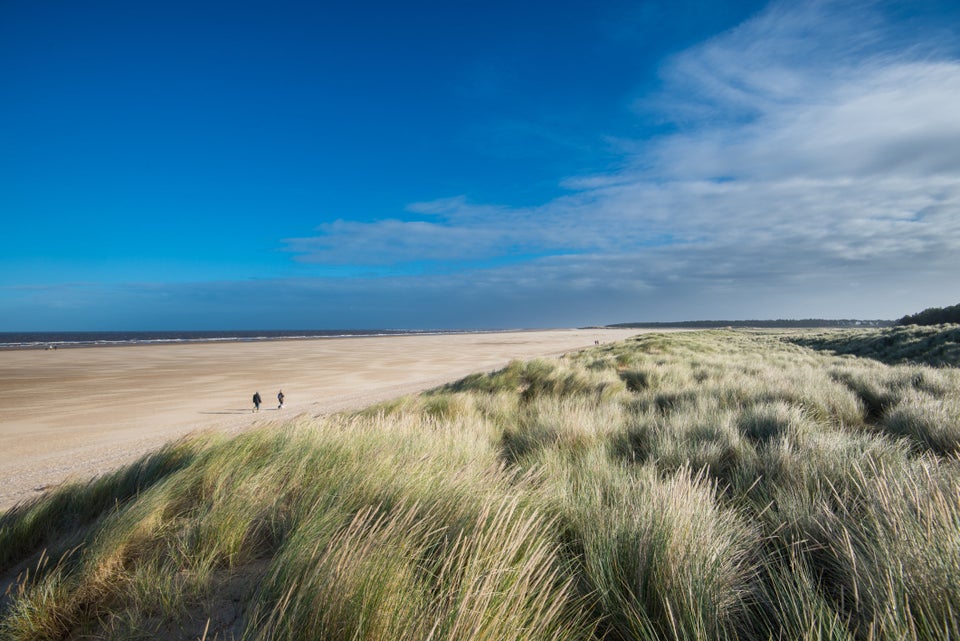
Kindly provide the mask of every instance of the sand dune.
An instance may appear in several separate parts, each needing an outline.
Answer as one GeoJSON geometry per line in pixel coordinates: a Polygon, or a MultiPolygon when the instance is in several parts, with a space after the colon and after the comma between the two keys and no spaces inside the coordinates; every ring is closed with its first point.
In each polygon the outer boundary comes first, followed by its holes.
{"type": "Polygon", "coordinates": [[[257,342],[160,345],[0,352],[0,388],[5,392],[0,417],[0,511],[65,480],[93,476],[115,468],[172,439],[199,429],[234,431],[304,413],[318,415],[360,407],[403,394],[424,390],[478,371],[488,371],[505,365],[509,360],[550,355],[638,334],[640,330],[554,330],[480,334],[376,337],[257,342]],[[265,401],[260,413],[252,413],[251,396],[258,390],[265,401]],[[287,397],[284,410],[277,410],[276,395],[281,388],[287,397]]]}

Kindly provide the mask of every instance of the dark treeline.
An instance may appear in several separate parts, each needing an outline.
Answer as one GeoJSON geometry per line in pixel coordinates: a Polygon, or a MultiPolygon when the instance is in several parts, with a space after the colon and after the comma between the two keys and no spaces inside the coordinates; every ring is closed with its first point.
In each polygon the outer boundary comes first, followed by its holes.
{"type": "Polygon", "coordinates": [[[898,325],[928,325],[951,324],[960,323],[960,304],[955,305],[943,308],[928,308],[916,314],[910,315],[906,315],[897,322],[898,325]]]}
{"type": "Polygon", "coordinates": [[[889,327],[894,325],[893,321],[885,320],[827,319],[779,319],[775,320],[709,320],[666,322],[632,322],[607,325],[611,328],[693,328],[702,329],[736,327],[745,328],[852,328],[889,327]]]}

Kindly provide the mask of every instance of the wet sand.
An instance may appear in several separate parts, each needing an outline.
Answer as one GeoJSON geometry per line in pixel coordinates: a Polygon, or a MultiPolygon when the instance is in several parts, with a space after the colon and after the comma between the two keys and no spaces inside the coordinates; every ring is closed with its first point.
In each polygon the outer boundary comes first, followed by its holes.
{"type": "Polygon", "coordinates": [[[168,441],[194,431],[212,429],[231,432],[305,413],[319,415],[359,408],[400,395],[422,391],[473,373],[498,369],[511,360],[558,354],[639,334],[644,330],[555,330],[454,335],[370,337],[357,338],[79,348],[74,349],[0,351],[0,389],[4,392],[0,413],[0,510],[6,509],[68,479],[89,478],[123,465],[168,441]],[[251,397],[258,390],[264,402],[259,413],[253,413],[251,397]],[[281,388],[286,396],[284,410],[278,410],[276,395],[281,388]]]}

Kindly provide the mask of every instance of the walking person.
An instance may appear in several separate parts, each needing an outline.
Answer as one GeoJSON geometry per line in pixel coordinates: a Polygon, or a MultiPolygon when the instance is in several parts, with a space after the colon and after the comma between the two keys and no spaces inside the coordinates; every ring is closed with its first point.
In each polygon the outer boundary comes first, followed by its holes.
{"type": "Polygon", "coordinates": [[[278,401],[278,410],[283,409],[285,396],[282,390],[280,390],[277,395],[278,401]]]}
{"type": "Polygon", "coordinates": [[[259,412],[260,406],[262,400],[260,395],[258,391],[253,395],[254,412],[259,412]]]}

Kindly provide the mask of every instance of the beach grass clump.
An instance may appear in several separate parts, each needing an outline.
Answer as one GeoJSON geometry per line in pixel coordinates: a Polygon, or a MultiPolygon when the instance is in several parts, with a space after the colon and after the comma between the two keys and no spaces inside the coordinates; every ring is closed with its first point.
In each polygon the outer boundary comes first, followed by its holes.
{"type": "Polygon", "coordinates": [[[504,368],[492,373],[478,373],[472,374],[458,381],[445,385],[440,389],[453,391],[495,393],[500,392],[515,393],[522,389],[522,382],[528,369],[528,364],[522,361],[513,360],[504,368]]]}
{"type": "Polygon", "coordinates": [[[755,517],[762,534],[764,556],[751,625],[761,626],[752,633],[758,638],[913,639],[953,639],[958,627],[956,580],[954,574],[960,548],[957,539],[957,470],[946,471],[932,459],[911,459],[908,448],[867,435],[852,435],[838,432],[821,442],[819,438],[788,453],[785,439],[761,452],[762,472],[745,496],[744,509],[755,517]]]}
{"type": "Polygon", "coordinates": [[[855,393],[847,387],[836,383],[823,368],[824,363],[810,363],[809,365],[798,367],[792,371],[787,365],[780,366],[778,372],[767,371],[760,375],[764,380],[758,383],[762,390],[754,399],[755,403],[763,404],[784,402],[799,408],[811,420],[820,424],[846,429],[858,429],[864,424],[864,411],[862,403],[855,393]]]}
{"type": "Polygon", "coordinates": [[[611,452],[621,460],[635,464],[650,463],[661,470],[672,472],[685,467],[698,471],[727,484],[732,475],[756,455],[754,447],[737,426],[737,412],[719,408],[719,402],[705,397],[696,397],[680,407],[665,414],[654,412],[634,412],[625,426],[609,440],[611,452]]]}
{"type": "Polygon", "coordinates": [[[784,542],[787,547],[807,538],[803,524],[811,521],[822,506],[843,507],[845,501],[859,500],[855,492],[850,491],[854,472],[866,466],[872,469],[901,465],[911,454],[910,446],[904,440],[894,440],[870,433],[820,429],[793,434],[785,433],[758,447],[757,456],[731,475],[731,496],[754,514],[765,535],[784,542]]]}
{"type": "Polygon", "coordinates": [[[852,469],[848,486],[830,504],[822,503],[804,527],[808,557],[822,568],[821,589],[850,622],[851,630],[868,638],[901,639],[954,639],[960,629],[955,607],[960,601],[960,547],[957,542],[957,529],[960,524],[960,497],[957,492],[957,472],[934,468],[929,460],[920,460],[891,468],[878,468],[870,463],[852,469]]]}
{"type": "Polygon", "coordinates": [[[881,427],[892,434],[907,437],[920,447],[942,455],[955,455],[960,453],[960,397],[953,395],[939,397],[919,392],[915,392],[904,397],[884,415],[881,427]]]}
{"type": "Polygon", "coordinates": [[[467,392],[459,392],[441,388],[425,392],[419,395],[406,396],[381,402],[360,411],[358,415],[373,419],[380,416],[393,417],[404,417],[425,415],[441,421],[468,418],[475,413],[478,396],[467,392]]]}
{"type": "Polygon", "coordinates": [[[757,591],[754,596],[756,603],[750,623],[752,629],[742,634],[744,638],[788,640],[793,641],[855,641],[858,637],[853,633],[850,623],[822,592],[820,588],[819,572],[805,556],[793,547],[785,549],[781,558],[768,558],[761,567],[757,591]]]}
{"type": "Polygon", "coordinates": [[[613,465],[598,453],[566,468],[554,489],[563,516],[570,553],[580,566],[582,590],[594,600],[594,613],[602,628],[601,639],[702,639],[733,638],[747,611],[745,600],[755,571],[751,549],[756,545],[755,532],[739,514],[718,504],[715,484],[685,468],[665,476],[649,465],[634,469],[613,465]]]}
{"type": "Polygon", "coordinates": [[[621,428],[624,420],[624,412],[622,406],[616,403],[597,403],[593,397],[572,396],[562,397],[545,397],[519,405],[514,415],[499,418],[499,441],[503,460],[509,464],[529,468],[537,466],[537,455],[544,450],[553,450],[569,457],[575,457],[591,449],[598,444],[605,444],[613,433],[621,428]]]}
{"type": "Polygon", "coordinates": [[[278,639],[573,639],[577,640],[696,639],[884,641],[956,639],[960,632],[960,467],[957,456],[960,379],[957,370],[831,354],[796,344],[799,332],[710,331],[647,335],[555,358],[520,363],[356,412],[321,418],[303,416],[231,437],[196,434],[108,477],[55,490],[0,517],[0,639],[209,639],[259,641],[278,639]]]}
{"type": "Polygon", "coordinates": [[[591,397],[600,402],[612,397],[624,389],[623,383],[618,376],[608,370],[601,371],[588,369],[578,364],[569,364],[562,360],[552,362],[543,360],[535,360],[529,362],[522,378],[520,396],[521,400],[531,402],[543,397],[565,398],[578,396],[591,397]]]}
{"type": "Polygon", "coordinates": [[[758,445],[764,445],[774,439],[793,436],[797,437],[811,432],[816,429],[802,407],[790,403],[782,400],[776,400],[757,404],[747,408],[737,416],[737,428],[747,439],[758,445]]]}
{"type": "Polygon", "coordinates": [[[763,534],[766,562],[759,594],[760,611],[770,610],[755,621],[785,617],[799,634],[805,629],[824,631],[801,614],[808,611],[833,611],[828,617],[830,638],[837,638],[837,624],[843,621],[852,637],[934,639],[953,638],[957,627],[955,570],[960,547],[957,537],[960,477],[953,463],[943,464],[934,458],[914,458],[906,442],[889,440],[877,435],[838,432],[809,434],[799,439],[777,438],[760,450],[756,479],[740,501],[749,512],[754,512],[763,534]],[[811,578],[815,578],[816,593],[811,591],[811,578]]]}
{"type": "Polygon", "coordinates": [[[552,525],[538,514],[524,510],[517,499],[487,502],[467,521],[416,505],[385,511],[375,506],[358,513],[345,528],[324,509],[294,535],[280,556],[264,589],[272,608],[254,613],[255,639],[407,639],[589,639],[589,626],[569,605],[572,595],[572,581],[562,570],[555,542],[551,539],[552,525]]]}
{"type": "Polygon", "coordinates": [[[529,402],[542,397],[593,396],[600,400],[611,397],[624,388],[622,381],[611,370],[594,368],[566,359],[536,359],[523,363],[513,362],[503,369],[488,375],[476,374],[444,387],[443,390],[483,392],[487,393],[506,392],[518,393],[521,400],[529,402]]]}

